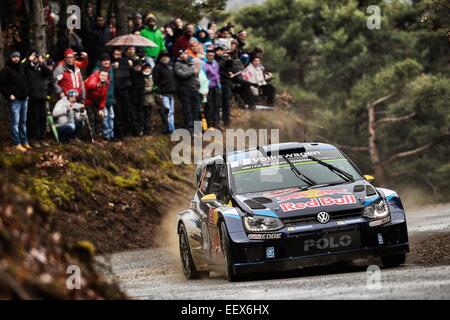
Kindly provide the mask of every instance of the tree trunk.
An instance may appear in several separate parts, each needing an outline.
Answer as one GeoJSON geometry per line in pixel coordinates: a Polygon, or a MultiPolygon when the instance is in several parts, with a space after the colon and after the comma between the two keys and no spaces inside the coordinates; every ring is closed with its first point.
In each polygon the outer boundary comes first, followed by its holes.
{"type": "Polygon", "coordinates": [[[381,163],[378,150],[376,136],[376,125],[375,108],[375,104],[370,103],[367,105],[368,113],[368,127],[369,137],[368,142],[370,157],[375,176],[378,182],[383,185],[386,181],[384,169],[381,163]]]}
{"type": "Polygon", "coordinates": [[[44,15],[43,4],[42,0],[33,0],[32,4],[33,16],[33,27],[34,45],[34,49],[44,55],[47,53],[46,29],[46,24],[44,15]]]}
{"type": "Polygon", "coordinates": [[[69,42],[67,34],[67,26],[66,26],[68,14],[67,16],[67,1],[65,0],[61,0],[60,3],[60,7],[59,18],[57,34],[57,48],[58,56],[62,56],[64,51],[64,50],[68,48],[69,42]]]}
{"type": "Polygon", "coordinates": [[[98,16],[102,15],[102,0],[96,0],[96,8],[95,6],[96,12],[96,16],[98,16]]]}
{"type": "Polygon", "coordinates": [[[117,31],[118,35],[123,35],[128,33],[127,16],[127,12],[125,2],[122,0],[113,0],[113,5],[117,23],[117,31]]]}
{"type": "Polygon", "coordinates": [[[0,21],[0,70],[3,69],[5,61],[4,60],[4,44],[3,33],[1,23],[1,18],[0,21]]]}

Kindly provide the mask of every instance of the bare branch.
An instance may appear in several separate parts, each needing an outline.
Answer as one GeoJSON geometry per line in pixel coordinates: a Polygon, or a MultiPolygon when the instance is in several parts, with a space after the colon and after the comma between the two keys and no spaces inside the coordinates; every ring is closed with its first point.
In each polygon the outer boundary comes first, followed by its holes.
{"type": "Polygon", "coordinates": [[[449,130],[442,135],[433,141],[419,147],[406,151],[400,152],[396,154],[393,155],[383,162],[382,163],[383,167],[399,159],[415,155],[428,149],[439,142],[441,139],[449,135],[450,135],[450,134],[449,130]]]}
{"type": "Polygon", "coordinates": [[[381,119],[376,122],[376,126],[377,125],[385,123],[396,123],[408,120],[412,118],[416,115],[416,112],[413,112],[405,116],[397,117],[388,117],[381,119]]]}
{"type": "Polygon", "coordinates": [[[368,147],[364,146],[357,147],[345,145],[335,145],[339,148],[352,151],[361,152],[368,151],[369,149],[368,147]]]}
{"type": "Polygon", "coordinates": [[[368,103],[367,108],[367,109],[372,108],[385,101],[389,99],[395,95],[395,92],[391,93],[390,94],[380,98],[374,102],[368,103]]]}
{"type": "Polygon", "coordinates": [[[445,8],[449,9],[450,11],[450,6],[447,5],[440,2],[436,0],[433,0],[433,3],[443,6],[445,8]]]}

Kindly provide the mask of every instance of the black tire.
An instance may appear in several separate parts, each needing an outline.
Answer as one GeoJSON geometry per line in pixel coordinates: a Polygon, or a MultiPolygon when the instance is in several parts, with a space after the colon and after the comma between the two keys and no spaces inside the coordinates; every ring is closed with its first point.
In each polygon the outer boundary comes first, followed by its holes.
{"type": "Polygon", "coordinates": [[[233,260],[230,247],[230,239],[229,237],[227,228],[223,220],[220,223],[220,235],[222,254],[223,252],[225,263],[225,270],[227,279],[231,282],[239,280],[233,269],[233,260]]]}
{"type": "Polygon", "coordinates": [[[197,271],[191,253],[188,240],[188,236],[184,224],[181,224],[179,228],[179,244],[180,254],[182,269],[184,274],[187,279],[196,279],[200,277],[203,273],[197,271]]]}
{"type": "Polygon", "coordinates": [[[406,257],[406,255],[404,254],[397,254],[399,255],[382,256],[381,258],[383,265],[384,266],[389,268],[390,267],[395,267],[404,264],[406,257]]]}

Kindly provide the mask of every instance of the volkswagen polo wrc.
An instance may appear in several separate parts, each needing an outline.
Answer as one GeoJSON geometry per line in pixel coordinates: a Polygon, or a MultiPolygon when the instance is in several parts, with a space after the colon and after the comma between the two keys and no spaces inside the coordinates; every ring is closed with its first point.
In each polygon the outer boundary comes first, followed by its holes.
{"type": "Polygon", "coordinates": [[[400,198],[395,191],[372,186],[373,177],[363,175],[356,165],[337,148],[329,144],[292,142],[262,146],[255,149],[235,152],[205,160],[196,169],[196,191],[190,202],[190,208],[177,214],[177,228],[183,272],[187,278],[192,279],[210,271],[225,270],[228,280],[233,281],[241,275],[262,271],[287,270],[306,266],[372,257],[380,257],[384,266],[390,267],[402,264],[409,249],[405,212],[400,198]]]}

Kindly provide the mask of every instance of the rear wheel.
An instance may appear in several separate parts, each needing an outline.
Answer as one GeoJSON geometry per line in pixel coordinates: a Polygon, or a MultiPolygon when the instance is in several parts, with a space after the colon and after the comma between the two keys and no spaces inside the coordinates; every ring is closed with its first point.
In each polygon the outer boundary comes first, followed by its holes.
{"type": "Polygon", "coordinates": [[[199,277],[203,273],[198,272],[193,261],[189,245],[187,233],[184,225],[182,223],[179,228],[179,241],[180,255],[183,272],[187,279],[195,279],[199,277]]]}
{"type": "Polygon", "coordinates": [[[406,255],[404,254],[397,254],[399,255],[395,255],[385,256],[381,257],[382,262],[385,267],[395,267],[405,263],[406,255]]]}
{"type": "Polygon", "coordinates": [[[224,222],[225,221],[221,221],[220,226],[220,233],[221,247],[223,255],[224,255],[225,267],[226,274],[228,281],[232,282],[237,280],[238,276],[234,273],[233,266],[233,261],[231,253],[230,243],[230,239],[229,237],[227,228],[224,222]]]}

